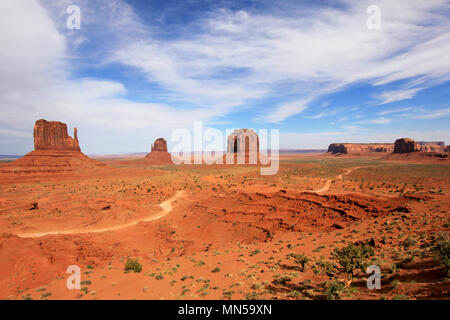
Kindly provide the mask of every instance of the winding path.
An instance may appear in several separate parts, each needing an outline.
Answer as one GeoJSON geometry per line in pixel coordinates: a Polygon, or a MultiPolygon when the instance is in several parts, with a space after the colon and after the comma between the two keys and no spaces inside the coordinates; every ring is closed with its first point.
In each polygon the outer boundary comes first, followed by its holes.
{"type": "Polygon", "coordinates": [[[325,183],[323,187],[317,190],[313,191],[314,192],[320,194],[329,191],[331,184],[334,181],[342,180],[344,178],[342,177],[349,174],[354,170],[359,168],[361,167],[354,167],[352,168],[344,169],[345,172],[344,173],[337,176],[336,178],[332,179],[328,179],[325,183]]]}
{"type": "Polygon", "coordinates": [[[16,235],[22,238],[35,238],[42,237],[48,235],[63,235],[74,234],[95,233],[99,233],[103,232],[120,230],[126,228],[136,225],[141,222],[145,222],[152,221],[160,219],[164,217],[171,212],[173,208],[172,203],[183,195],[184,191],[180,190],[171,198],[158,205],[161,207],[162,211],[155,215],[148,216],[148,217],[135,220],[119,225],[107,227],[92,229],[77,229],[57,231],[53,231],[33,233],[26,233],[18,234],[16,235]]]}

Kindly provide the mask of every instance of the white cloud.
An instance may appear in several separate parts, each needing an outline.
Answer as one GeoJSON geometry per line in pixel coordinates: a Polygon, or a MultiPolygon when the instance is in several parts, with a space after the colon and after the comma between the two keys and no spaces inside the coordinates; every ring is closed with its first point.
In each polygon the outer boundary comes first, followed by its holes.
{"type": "MultiPolygon", "coordinates": [[[[223,10],[208,13],[202,18],[184,26],[184,30],[176,37],[164,38],[159,35],[160,30],[144,25],[126,2],[118,0],[92,2],[87,0],[76,1],[82,9],[82,29],[78,32],[65,30],[65,8],[74,1],[27,0],[23,1],[0,1],[0,44],[0,124],[3,128],[2,137],[18,137],[29,131],[36,119],[60,120],[81,127],[80,136],[88,132],[107,136],[111,131],[125,133],[138,137],[168,132],[172,127],[189,126],[195,120],[215,120],[254,99],[280,97],[280,102],[274,109],[261,111],[254,116],[259,120],[278,123],[305,110],[319,97],[337,91],[350,84],[367,81],[379,86],[399,80],[409,81],[403,89],[386,91],[382,101],[414,96],[419,87],[429,86],[449,79],[450,59],[443,53],[450,52],[450,25],[446,15],[450,5],[445,1],[343,1],[345,9],[317,7],[313,10],[300,8],[291,12],[277,13],[249,11],[234,12],[223,10]],[[115,62],[136,68],[144,74],[147,80],[168,90],[168,104],[135,102],[128,99],[126,89],[122,83],[89,79],[73,79],[72,72],[74,67],[87,63],[90,68],[115,62]],[[368,4],[378,4],[382,10],[382,30],[368,30],[366,26],[366,8],[368,4]],[[169,104],[182,101],[192,103],[195,107],[182,109],[169,104]],[[79,52],[84,45],[91,45],[94,51],[79,52]]],[[[96,145],[88,142],[89,149],[96,145]]]]}
{"type": "Polygon", "coordinates": [[[405,100],[413,98],[419,91],[425,89],[423,88],[412,88],[414,89],[409,89],[397,90],[387,91],[383,92],[377,96],[377,99],[381,100],[379,104],[385,104],[397,101],[405,100]]]}
{"type": "Polygon", "coordinates": [[[395,109],[387,110],[380,112],[377,113],[377,114],[382,116],[391,114],[405,112],[415,109],[416,108],[410,107],[406,107],[404,108],[399,108],[395,109]]]}
{"type": "Polygon", "coordinates": [[[415,115],[412,117],[419,119],[433,119],[442,118],[450,115],[450,108],[443,108],[445,109],[441,109],[429,111],[424,113],[424,114],[419,115],[415,115]]]}
{"type": "Polygon", "coordinates": [[[277,123],[287,118],[292,115],[301,113],[302,112],[307,109],[308,105],[308,104],[311,100],[312,99],[308,99],[304,100],[301,100],[288,103],[285,104],[279,107],[276,112],[269,113],[269,114],[257,119],[258,120],[262,120],[270,122],[277,123]]]}
{"type": "MultiPolygon", "coordinates": [[[[42,118],[66,122],[70,127],[77,126],[83,151],[90,153],[107,152],[116,148],[115,142],[126,136],[131,141],[120,146],[126,152],[132,152],[138,148],[142,151],[148,150],[153,139],[161,135],[168,136],[174,128],[190,127],[195,120],[207,120],[216,117],[220,112],[199,106],[193,109],[179,110],[169,105],[154,103],[140,103],[126,99],[127,90],[122,83],[87,78],[79,79],[71,78],[73,64],[69,63],[82,58],[73,56],[73,43],[67,39],[75,40],[64,30],[60,30],[48,14],[65,18],[65,5],[71,1],[61,2],[50,11],[46,11],[37,0],[25,1],[1,1],[0,6],[2,17],[0,24],[0,102],[1,149],[7,148],[15,153],[26,153],[32,145],[32,128],[35,120],[42,118]],[[22,143],[11,143],[19,138],[22,143]]],[[[121,12],[131,17],[130,9],[120,1],[105,2],[111,8],[118,29],[135,24],[132,19],[119,18],[121,12]]],[[[82,29],[89,29],[89,2],[83,2],[82,13],[82,29]]]]}
{"type": "MultiPolygon", "coordinates": [[[[289,117],[302,112],[309,105],[297,101],[312,101],[321,96],[341,89],[345,86],[360,81],[372,81],[374,85],[380,85],[403,79],[409,79],[416,85],[421,82],[413,77],[436,82],[449,80],[450,60],[443,52],[450,51],[450,28],[444,12],[450,7],[445,1],[386,1],[343,1],[346,10],[327,7],[294,11],[283,16],[242,11],[236,12],[221,10],[209,14],[203,19],[185,27],[183,37],[165,40],[148,38],[122,46],[110,57],[114,61],[136,67],[145,72],[149,80],[162,84],[175,95],[180,95],[195,102],[205,103],[214,108],[218,106],[226,111],[251,99],[278,95],[278,86],[283,85],[292,96],[292,103],[283,102],[274,110],[257,118],[270,122],[280,122],[289,117]],[[369,30],[366,26],[368,4],[378,4],[382,11],[382,30],[369,30]],[[230,78],[220,76],[230,71],[243,71],[230,78]]],[[[421,88],[407,88],[383,93],[380,98],[385,103],[412,98],[421,88]]]]}

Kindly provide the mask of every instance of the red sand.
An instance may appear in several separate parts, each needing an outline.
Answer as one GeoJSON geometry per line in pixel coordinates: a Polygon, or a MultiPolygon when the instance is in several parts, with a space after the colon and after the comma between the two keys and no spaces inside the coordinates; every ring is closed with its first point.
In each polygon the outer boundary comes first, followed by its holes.
{"type": "Polygon", "coordinates": [[[352,289],[343,295],[343,299],[373,299],[405,297],[412,299],[448,298],[450,286],[428,248],[436,232],[448,231],[449,186],[448,163],[431,164],[389,163],[367,158],[343,158],[316,156],[287,156],[276,176],[259,176],[259,166],[195,165],[170,165],[153,167],[142,162],[124,161],[106,161],[102,167],[83,156],[43,155],[34,153],[23,166],[28,168],[35,156],[58,160],[55,166],[49,161],[47,166],[19,174],[10,172],[12,167],[19,167],[24,160],[0,166],[0,299],[240,299],[247,298],[270,299],[324,299],[322,282],[329,280],[342,280],[340,275],[331,277],[314,267],[322,258],[329,261],[331,251],[350,242],[372,241],[383,276],[382,290],[368,290],[365,286],[365,275],[359,272],[352,289]],[[83,290],[68,290],[66,268],[71,265],[78,265],[82,271],[83,290]],[[312,260],[304,272],[297,270],[289,253],[303,253],[312,260]],[[144,267],[141,273],[124,273],[124,265],[128,257],[138,258],[144,267]],[[275,280],[283,274],[293,278],[288,284],[281,284],[275,280]],[[402,242],[412,236],[418,243],[408,249],[402,242]],[[398,264],[394,272],[392,264],[398,264]]]}

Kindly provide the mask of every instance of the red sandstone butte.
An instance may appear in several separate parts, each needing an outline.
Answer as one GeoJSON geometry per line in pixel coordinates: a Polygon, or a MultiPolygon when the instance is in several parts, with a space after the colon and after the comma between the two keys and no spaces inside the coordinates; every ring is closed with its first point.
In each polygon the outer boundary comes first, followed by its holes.
{"type": "Polygon", "coordinates": [[[34,128],[34,140],[35,150],[58,150],[77,151],[81,151],[78,140],[77,133],[77,128],[74,128],[74,139],[68,135],[67,124],[57,121],[47,121],[42,119],[36,121],[34,128]]]}
{"type": "Polygon", "coordinates": [[[167,152],[167,142],[166,140],[162,138],[157,138],[151,147],[151,152],[145,156],[144,160],[146,163],[153,164],[173,164],[172,158],[171,154],[167,152]]]}
{"type": "Polygon", "coordinates": [[[45,173],[65,173],[104,166],[96,161],[89,158],[81,152],[77,135],[77,129],[75,128],[73,138],[68,135],[66,124],[58,121],[47,121],[42,119],[36,121],[34,128],[34,140],[35,150],[1,168],[0,172],[5,173],[19,174],[28,173],[36,173],[40,174],[45,173]]]}
{"type": "Polygon", "coordinates": [[[392,153],[405,153],[416,152],[420,150],[417,143],[413,140],[409,138],[400,138],[402,139],[397,139],[394,144],[394,152],[392,153]]]}
{"type": "Polygon", "coordinates": [[[154,143],[151,148],[151,151],[160,151],[167,152],[167,142],[166,140],[162,138],[158,138],[154,143]]]}
{"type": "MultiPolygon", "coordinates": [[[[227,153],[223,157],[223,163],[228,164],[260,164],[259,143],[259,137],[255,131],[251,129],[236,129],[228,136],[227,141],[227,153]]],[[[268,159],[264,158],[264,162],[268,159]]]]}

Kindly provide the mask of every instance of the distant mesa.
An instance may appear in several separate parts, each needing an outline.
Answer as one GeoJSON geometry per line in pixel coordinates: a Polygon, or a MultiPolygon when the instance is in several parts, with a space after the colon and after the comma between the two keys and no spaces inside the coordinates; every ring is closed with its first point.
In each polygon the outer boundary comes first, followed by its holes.
{"type": "Polygon", "coordinates": [[[430,142],[420,141],[417,142],[412,139],[407,138],[396,139],[395,144],[394,153],[408,153],[413,152],[436,153],[442,153],[447,152],[447,148],[443,141],[434,142],[430,142]]]}
{"type": "Polygon", "coordinates": [[[444,142],[443,141],[429,142],[421,141],[417,141],[418,147],[422,152],[433,152],[435,153],[446,152],[446,146],[444,142]]]}
{"type": "Polygon", "coordinates": [[[394,143],[333,143],[329,145],[328,152],[332,154],[354,154],[381,153],[391,154],[389,153],[400,154],[414,152],[437,153],[446,152],[447,148],[443,141],[432,142],[420,141],[417,142],[409,138],[397,139],[394,143]]]}
{"type": "Polygon", "coordinates": [[[395,145],[394,152],[383,159],[392,160],[449,160],[448,154],[449,150],[448,146],[446,147],[444,142],[425,142],[423,141],[417,142],[412,139],[408,138],[403,138],[395,140],[395,145]]]}
{"type": "Polygon", "coordinates": [[[328,152],[332,154],[350,154],[371,153],[389,153],[393,152],[394,148],[394,144],[390,143],[331,143],[328,148],[328,152]]]}
{"type": "Polygon", "coordinates": [[[68,135],[67,126],[64,122],[41,120],[36,121],[34,128],[34,142],[35,150],[16,160],[6,165],[1,167],[0,171],[4,173],[55,173],[62,172],[66,173],[76,171],[98,167],[104,165],[96,161],[89,158],[81,152],[77,135],[77,129],[75,128],[73,138],[68,135]]]}
{"type": "Polygon", "coordinates": [[[167,148],[167,142],[164,138],[159,138],[154,141],[154,142],[151,147],[151,152],[145,156],[144,160],[146,163],[153,164],[173,164],[172,157],[170,153],[168,153],[167,148]]]}

